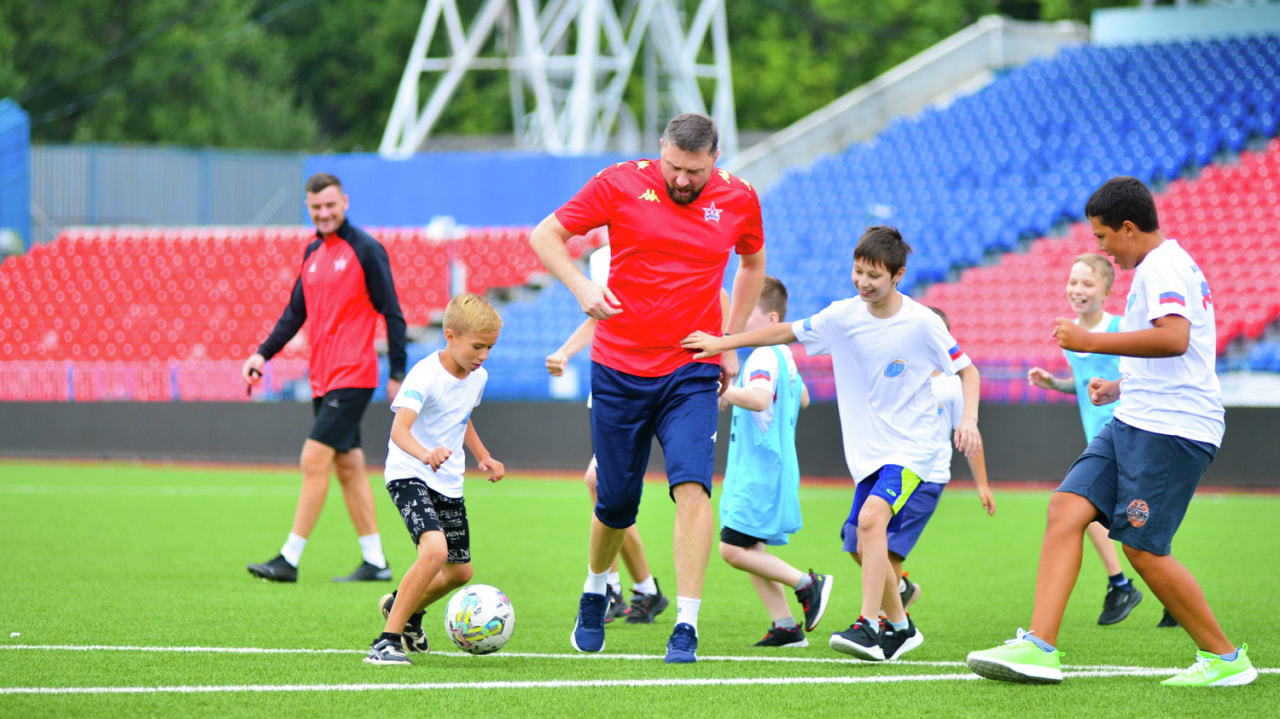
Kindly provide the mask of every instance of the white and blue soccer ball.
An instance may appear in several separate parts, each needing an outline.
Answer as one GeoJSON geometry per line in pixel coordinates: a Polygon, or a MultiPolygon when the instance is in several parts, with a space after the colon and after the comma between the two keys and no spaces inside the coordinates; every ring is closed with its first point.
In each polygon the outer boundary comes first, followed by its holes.
{"type": "Polygon", "coordinates": [[[456,591],[449,601],[445,612],[444,623],[447,635],[463,651],[476,655],[490,654],[499,650],[508,642],[514,629],[515,615],[511,602],[503,592],[493,586],[473,583],[456,591]]]}

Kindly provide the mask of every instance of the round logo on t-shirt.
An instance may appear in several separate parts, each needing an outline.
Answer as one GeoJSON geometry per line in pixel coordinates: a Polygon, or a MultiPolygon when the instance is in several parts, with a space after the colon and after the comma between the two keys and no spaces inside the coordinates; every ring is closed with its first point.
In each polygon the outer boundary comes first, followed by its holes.
{"type": "Polygon", "coordinates": [[[889,362],[884,371],[885,377],[894,378],[900,376],[904,373],[906,366],[906,361],[901,358],[895,358],[889,362]]]}

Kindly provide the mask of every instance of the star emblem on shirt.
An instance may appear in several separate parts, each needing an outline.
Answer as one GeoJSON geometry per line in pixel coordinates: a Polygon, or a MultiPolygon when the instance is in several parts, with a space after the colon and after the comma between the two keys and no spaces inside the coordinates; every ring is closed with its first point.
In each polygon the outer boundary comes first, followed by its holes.
{"type": "Polygon", "coordinates": [[[714,201],[710,205],[704,208],[704,221],[714,221],[718,223],[720,220],[721,209],[715,207],[714,201]]]}

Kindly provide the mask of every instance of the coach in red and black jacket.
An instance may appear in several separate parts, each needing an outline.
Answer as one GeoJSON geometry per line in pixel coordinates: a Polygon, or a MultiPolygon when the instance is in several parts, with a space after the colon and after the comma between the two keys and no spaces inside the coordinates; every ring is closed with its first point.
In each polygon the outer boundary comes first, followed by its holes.
{"type": "Polygon", "coordinates": [[[307,246],[289,302],[269,336],[242,366],[242,376],[251,385],[257,381],[267,360],[276,355],[306,323],[311,351],[310,375],[315,421],[301,453],[303,485],[291,533],[278,556],[262,564],[248,564],[250,574],[272,581],[296,582],[299,558],[325,501],[331,468],[336,474],[360,541],[363,560],[355,572],[339,581],[384,581],[392,579],[380,542],[371,491],[367,480],[360,433],[360,422],[378,384],[378,361],[374,339],[379,314],[386,319],[389,367],[388,396],[393,399],[406,372],[406,326],[394,286],[386,250],[376,239],[346,221],[349,200],[336,176],[319,172],[306,182],[307,209],[316,227],[316,238],[307,246]]]}

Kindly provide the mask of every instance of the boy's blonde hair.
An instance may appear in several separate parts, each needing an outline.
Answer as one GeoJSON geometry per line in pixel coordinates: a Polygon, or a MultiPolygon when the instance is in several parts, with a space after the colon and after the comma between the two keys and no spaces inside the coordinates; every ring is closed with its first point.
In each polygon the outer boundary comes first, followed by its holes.
{"type": "Polygon", "coordinates": [[[1111,291],[1115,276],[1115,271],[1111,261],[1104,256],[1096,253],[1088,252],[1076,257],[1072,264],[1082,263],[1094,270],[1103,281],[1107,292],[1111,291]]]}
{"type": "Polygon", "coordinates": [[[443,321],[443,329],[450,330],[458,337],[473,332],[495,332],[501,329],[503,323],[497,312],[485,298],[469,293],[462,293],[451,299],[445,310],[443,321]]]}
{"type": "Polygon", "coordinates": [[[777,313],[779,322],[785,321],[788,301],[788,293],[782,282],[775,277],[766,275],[763,282],[757,305],[764,314],[771,312],[777,313]]]}

